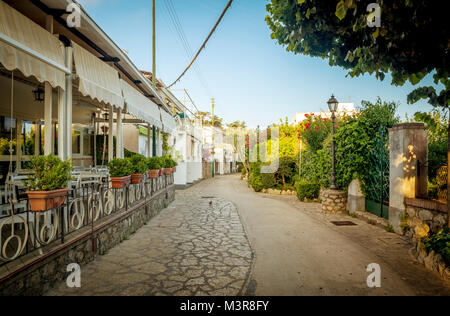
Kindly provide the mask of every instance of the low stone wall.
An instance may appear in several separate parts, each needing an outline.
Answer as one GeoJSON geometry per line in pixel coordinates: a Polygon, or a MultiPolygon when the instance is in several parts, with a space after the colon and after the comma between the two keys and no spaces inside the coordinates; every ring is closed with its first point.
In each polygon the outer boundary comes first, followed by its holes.
{"type": "Polygon", "coordinates": [[[447,205],[436,201],[406,198],[405,201],[407,218],[404,219],[403,226],[409,231],[405,233],[412,238],[418,238],[420,239],[426,236],[429,232],[436,233],[443,229],[447,222],[447,205]]]}
{"type": "Polygon", "coordinates": [[[296,191],[292,190],[280,190],[274,189],[268,188],[270,189],[263,189],[261,192],[263,193],[275,195],[296,195],[296,191]]]}
{"type": "Polygon", "coordinates": [[[434,251],[428,252],[423,244],[422,239],[432,233],[436,233],[443,229],[447,223],[447,205],[439,202],[419,199],[412,199],[409,198],[405,199],[406,209],[406,216],[402,221],[402,228],[405,230],[405,234],[411,238],[415,246],[412,253],[420,263],[424,264],[427,269],[437,273],[446,280],[450,281],[450,267],[446,266],[440,254],[436,254],[434,251]]]}
{"type": "Polygon", "coordinates": [[[146,202],[144,201],[121,213],[112,215],[95,224],[94,229],[87,227],[69,235],[64,244],[59,244],[43,249],[44,254],[38,257],[34,261],[22,266],[18,266],[16,271],[12,271],[0,280],[0,296],[33,296],[42,295],[56,283],[66,279],[69,274],[66,270],[69,264],[76,263],[82,266],[94,260],[96,256],[105,254],[109,250],[134,233],[175,199],[175,187],[172,185],[156,194],[146,202]]]}
{"type": "Polygon", "coordinates": [[[347,192],[338,190],[326,190],[321,193],[322,207],[323,212],[333,214],[343,214],[347,213],[347,192]]]}

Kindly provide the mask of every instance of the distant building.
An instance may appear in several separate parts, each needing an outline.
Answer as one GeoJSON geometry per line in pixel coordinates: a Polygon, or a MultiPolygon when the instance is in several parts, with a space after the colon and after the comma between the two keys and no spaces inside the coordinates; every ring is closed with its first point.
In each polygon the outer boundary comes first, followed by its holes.
{"type": "MultiPolygon", "coordinates": [[[[291,121],[291,124],[297,124],[301,122],[306,119],[307,115],[313,114],[316,116],[320,116],[324,118],[331,118],[331,113],[330,111],[310,112],[297,112],[291,121]]],[[[352,115],[356,112],[354,103],[341,103],[338,105],[338,109],[335,116],[340,117],[344,115],[352,115]]]]}

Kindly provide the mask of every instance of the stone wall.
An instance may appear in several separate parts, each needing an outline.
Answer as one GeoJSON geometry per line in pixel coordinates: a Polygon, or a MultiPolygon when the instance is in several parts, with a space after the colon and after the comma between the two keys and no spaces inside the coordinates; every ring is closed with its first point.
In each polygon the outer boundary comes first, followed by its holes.
{"type": "Polygon", "coordinates": [[[436,254],[434,251],[428,252],[425,248],[422,239],[432,233],[436,233],[443,229],[446,225],[448,216],[447,211],[447,205],[439,202],[419,199],[410,199],[405,199],[406,211],[406,215],[402,220],[402,227],[406,235],[411,238],[415,246],[412,253],[420,263],[424,264],[426,268],[438,274],[445,279],[450,280],[450,267],[446,266],[440,254],[436,254]]]}
{"type": "Polygon", "coordinates": [[[327,190],[322,192],[321,196],[323,212],[333,214],[343,214],[347,213],[347,192],[338,190],[327,190]]]}
{"type": "Polygon", "coordinates": [[[112,215],[95,224],[93,230],[88,227],[68,236],[64,244],[60,244],[44,249],[44,254],[33,262],[20,267],[14,272],[0,280],[0,296],[33,296],[42,295],[56,283],[66,279],[69,274],[66,270],[68,265],[72,263],[77,263],[82,266],[94,260],[96,256],[105,254],[109,250],[130,236],[171,203],[175,198],[175,187],[171,186],[159,192],[146,202],[143,202],[124,212],[112,215]]]}

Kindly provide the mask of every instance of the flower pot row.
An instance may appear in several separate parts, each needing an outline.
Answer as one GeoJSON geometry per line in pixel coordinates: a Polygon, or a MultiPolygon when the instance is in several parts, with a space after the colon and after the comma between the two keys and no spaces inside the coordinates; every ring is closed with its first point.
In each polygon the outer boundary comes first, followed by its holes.
{"type": "MultiPolygon", "coordinates": [[[[31,212],[43,212],[60,207],[66,202],[69,189],[68,184],[72,177],[71,173],[73,168],[71,161],[64,161],[53,155],[47,156],[36,156],[31,159],[31,168],[34,172],[24,183],[27,189],[27,193],[31,212]]],[[[146,158],[141,155],[135,155],[130,158],[122,159],[113,159],[108,165],[113,189],[119,189],[127,186],[130,184],[138,184],[142,182],[144,178],[144,174],[148,172],[150,178],[156,178],[164,174],[169,175],[176,171],[176,167],[177,163],[170,157],[158,157],[146,158]]]]}

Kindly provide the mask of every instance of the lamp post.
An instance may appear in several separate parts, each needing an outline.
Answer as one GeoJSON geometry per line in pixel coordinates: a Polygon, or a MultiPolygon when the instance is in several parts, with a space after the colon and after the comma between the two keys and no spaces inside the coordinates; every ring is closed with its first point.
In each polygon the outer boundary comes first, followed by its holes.
{"type": "Polygon", "coordinates": [[[333,190],[337,190],[336,182],[335,163],[335,117],[336,119],[335,113],[337,109],[339,103],[334,96],[333,94],[332,96],[328,102],[327,101],[329,109],[332,114],[331,116],[332,120],[332,165],[331,184],[330,189],[333,190]]]}

